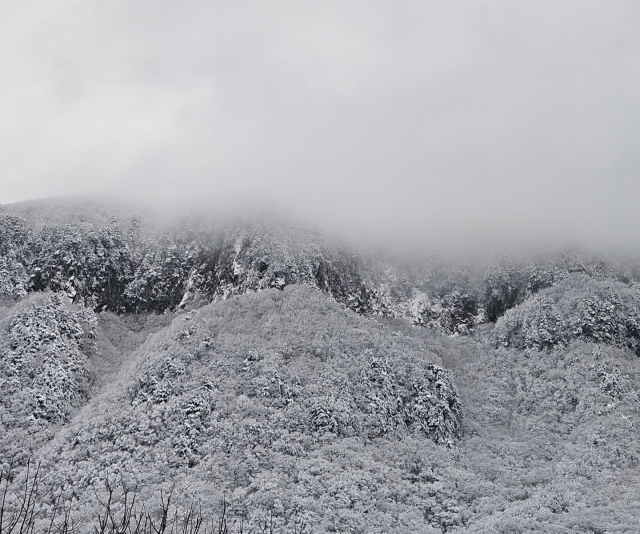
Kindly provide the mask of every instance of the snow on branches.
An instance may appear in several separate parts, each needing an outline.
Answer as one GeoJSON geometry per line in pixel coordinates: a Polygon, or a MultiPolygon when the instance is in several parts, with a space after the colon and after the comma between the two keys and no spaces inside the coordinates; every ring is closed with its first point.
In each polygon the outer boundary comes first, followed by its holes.
{"type": "Polygon", "coordinates": [[[540,350],[566,344],[574,338],[589,342],[603,343],[640,353],[640,295],[636,290],[618,282],[606,280],[599,281],[588,278],[584,275],[574,274],[552,287],[544,290],[520,304],[510,309],[496,322],[495,337],[498,344],[520,348],[535,348],[540,350]]]}
{"type": "Polygon", "coordinates": [[[19,408],[24,417],[29,421],[41,420],[52,422],[65,421],[76,401],[84,395],[88,374],[82,349],[86,340],[95,336],[96,318],[92,311],[80,306],[71,304],[68,298],[59,293],[37,298],[29,305],[21,306],[8,321],[7,329],[0,346],[0,354],[3,397],[5,402],[19,408]]]}

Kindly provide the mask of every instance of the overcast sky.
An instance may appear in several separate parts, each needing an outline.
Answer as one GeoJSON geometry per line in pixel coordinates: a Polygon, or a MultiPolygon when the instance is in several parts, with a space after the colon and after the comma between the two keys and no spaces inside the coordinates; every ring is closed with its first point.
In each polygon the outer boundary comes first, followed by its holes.
{"type": "Polygon", "coordinates": [[[115,191],[154,200],[224,202],[273,201],[322,225],[356,235],[364,231],[400,233],[414,237],[552,236],[603,243],[618,241],[636,244],[640,229],[640,1],[522,1],[294,1],[128,0],[3,0],[0,4],[0,203],[57,195],[115,191]]]}

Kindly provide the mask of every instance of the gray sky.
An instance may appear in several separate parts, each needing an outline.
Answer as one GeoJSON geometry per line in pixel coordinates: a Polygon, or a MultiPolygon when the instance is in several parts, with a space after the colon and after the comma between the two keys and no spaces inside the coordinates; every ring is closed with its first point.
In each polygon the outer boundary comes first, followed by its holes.
{"type": "Polygon", "coordinates": [[[160,201],[206,201],[212,205],[253,201],[275,202],[320,224],[355,236],[365,232],[399,234],[422,239],[533,236],[637,244],[640,220],[640,1],[522,1],[280,1],[128,0],[2,0],[0,12],[0,203],[54,195],[113,191],[160,201]]]}

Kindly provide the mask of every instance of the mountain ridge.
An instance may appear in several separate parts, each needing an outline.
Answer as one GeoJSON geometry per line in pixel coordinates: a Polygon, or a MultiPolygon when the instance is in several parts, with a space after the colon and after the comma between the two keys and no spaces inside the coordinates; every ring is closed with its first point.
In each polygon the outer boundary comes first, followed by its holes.
{"type": "Polygon", "coordinates": [[[224,497],[235,520],[256,532],[271,514],[280,529],[319,532],[419,532],[440,533],[514,532],[636,532],[640,489],[640,397],[638,265],[576,252],[504,256],[491,262],[401,261],[382,254],[366,254],[330,243],[319,232],[293,226],[277,218],[209,225],[188,217],[156,230],[139,218],[97,224],[70,211],[64,224],[30,226],[21,218],[0,210],[0,462],[4,471],[11,464],[19,481],[29,461],[42,461],[42,487],[54,492],[42,501],[43,513],[52,513],[52,496],[63,496],[76,518],[88,520],[100,510],[98,498],[110,476],[118,476],[151,507],[159,492],[174,488],[176,506],[183,511],[199,499],[208,518],[217,515],[224,497]]]}

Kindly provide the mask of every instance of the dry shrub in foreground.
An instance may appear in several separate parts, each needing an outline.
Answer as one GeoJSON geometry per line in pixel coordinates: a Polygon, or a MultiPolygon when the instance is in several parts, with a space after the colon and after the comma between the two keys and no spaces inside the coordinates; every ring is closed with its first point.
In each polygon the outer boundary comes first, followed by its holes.
{"type": "MultiPolygon", "coordinates": [[[[179,514],[177,507],[171,505],[172,493],[160,495],[160,512],[152,513],[143,505],[136,502],[137,496],[122,483],[107,483],[105,499],[98,498],[100,510],[95,518],[89,523],[74,521],[68,504],[62,502],[61,496],[51,500],[51,493],[42,491],[39,485],[40,465],[34,468],[29,462],[21,480],[15,479],[10,470],[0,471],[0,534],[78,534],[82,533],[103,534],[233,534],[244,534],[244,525],[241,519],[235,531],[229,529],[227,502],[223,500],[222,509],[217,518],[206,522],[201,509],[193,505],[184,514],[179,514]],[[52,502],[52,507],[46,507],[45,503],[52,502]]],[[[259,527],[260,534],[275,534],[274,516],[263,519],[259,527]]],[[[305,530],[304,526],[294,529],[294,534],[303,534],[305,530]]]]}

